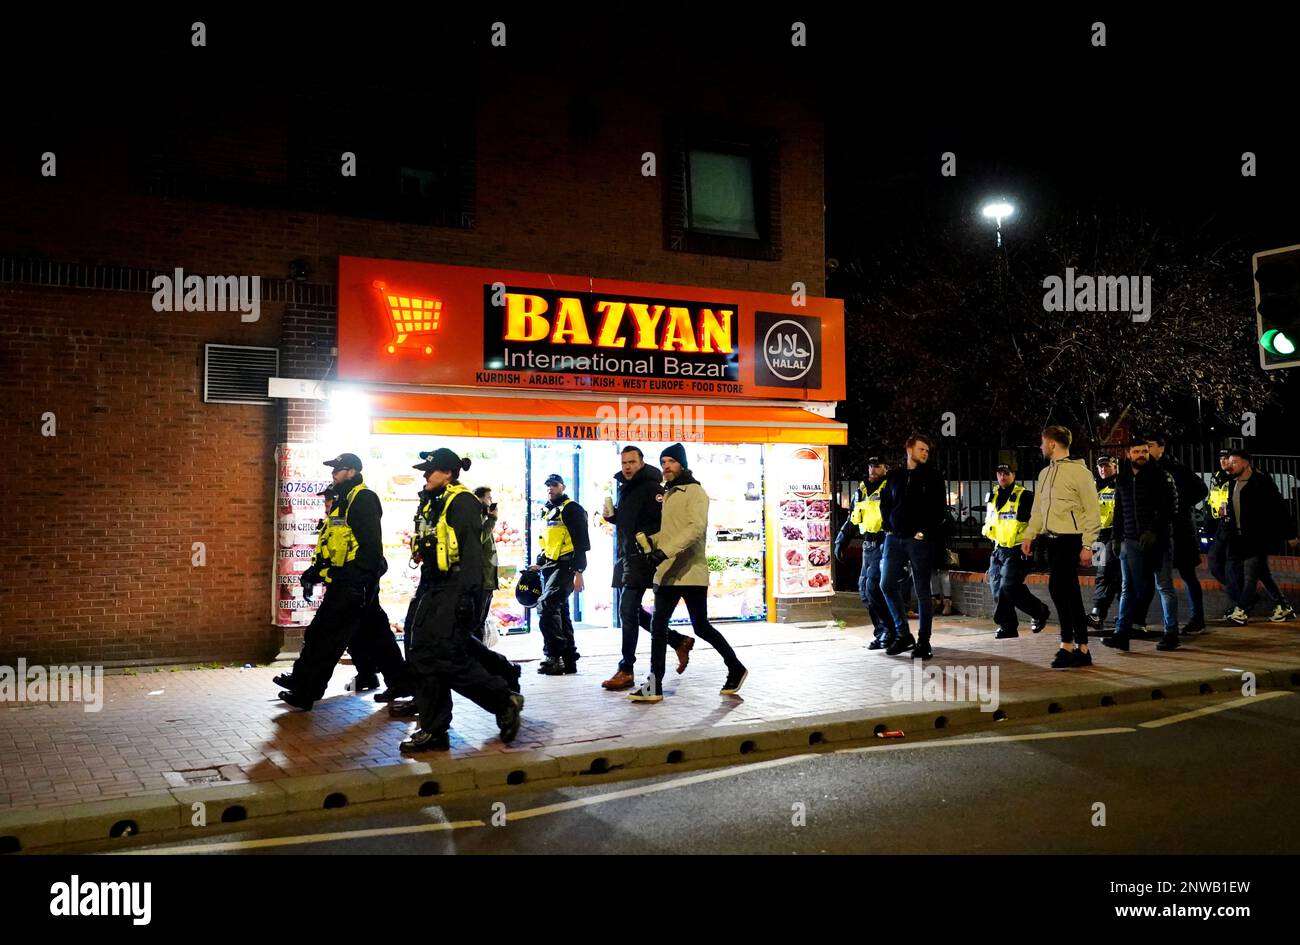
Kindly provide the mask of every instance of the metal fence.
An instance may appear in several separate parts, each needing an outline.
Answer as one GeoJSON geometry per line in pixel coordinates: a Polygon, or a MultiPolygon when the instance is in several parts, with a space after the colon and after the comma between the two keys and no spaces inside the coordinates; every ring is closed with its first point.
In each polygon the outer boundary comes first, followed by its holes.
{"type": "MultiPolygon", "coordinates": [[[[947,482],[949,506],[958,525],[952,539],[956,543],[970,543],[980,540],[988,493],[996,487],[995,471],[997,464],[1008,463],[1017,470],[1017,481],[1033,491],[1038,473],[1045,463],[1038,448],[986,449],[970,448],[944,449],[941,444],[932,454],[931,460],[947,482]]],[[[1257,471],[1271,476],[1288,505],[1289,513],[1300,530],[1300,455],[1256,454],[1253,462],[1257,471]]],[[[1170,447],[1173,454],[1209,482],[1219,467],[1219,445],[1188,443],[1170,447]]],[[[836,527],[843,522],[854,491],[860,481],[839,481],[836,527]]],[[[1094,474],[1096,457],[1106,452],[1099,448],[1086,457],[1094,474]]],[[[1282,554],[1285,548],[1281,544],[1273,553],[1282,554]]]]}

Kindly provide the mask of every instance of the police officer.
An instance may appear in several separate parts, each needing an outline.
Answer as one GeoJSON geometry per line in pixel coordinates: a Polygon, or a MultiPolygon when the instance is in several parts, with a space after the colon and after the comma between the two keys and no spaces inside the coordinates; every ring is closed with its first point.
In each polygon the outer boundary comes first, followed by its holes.
{"type": "Polygon", "coordinates": [[[345,453],[323,464],[332,468],[334,503],[326,524],[320,565],[315,573],[326,586],[325,598],[304,635],[303,648],[290,673],[291,688],[280,693],[281,700],[296,708],[310,710],[314,702],[322,697],[337,662],[351,641],[382,670],[389,687],[401,690],[408,684],[402,656],[378,602],[378,584],[387,567],[382,548],[382,508],[378,496],[363,482],[361,461],[355,454],[345,453]]]}
{"type": "Polygon", "coordinates": [[[859,595],[873,625],[874,637],[867,649],[879,650],[884,648],[891,633],[892,621],[880,584],[880,567],[885,535],[880,508],[880,500],[888,467],[882,458],[875,456],[868,459],[868,480],[860,484],[854,495],[851,513],[837,535],[834,545],[834,554],[837,561],[843,561],[843,547],[856,536],[862,536],[862,564],[859,580],[859,595]]]}
{"type": "Polygon", "coordinates": [[[1236,572],[1228,566],[1227,504],[1235,475],[1231,470],[1230,451],[1222,448],[1219,452],[1219,469],[1212,477],[1207,500],[1207,508],[1210,519],[1209,530],[1213,539],[1207,556],[1210,573],[1221,584],[1228,599],[1228,605],[1223,614],[1224,621],[1230,619],[1240,594],[1237,588],[1236,572]]]}
{"type": "Polygon", "coordinates": [[[425,472],[431,534],[422,547],[423,566],[429,573],[428,585],[417,606],[411,650],[420,726],[399,748],[406,753],[448,749],[452,709],[452,689],[496,716],[502,741],[510,743],[518,733],[524,697],[518,693],[519,669],[502,656],[485,647],[473,631],[482,587],[482,504],[459,480],[460,471],[469,469],[472,463],[446,448],[434,450],[416,469],[425,472]]]}
{"type": "Polygon", "coordinates": [[[1095,587],[1091,611],[1088,617],[1089,625],[1103,634],[1107,631],[1104,626],[1109,608],[1117,598],[1121,587],[1121,576],[1119,556],[1109,553],[1113,530],[1116,483],[1119,465],[1116,457],[1106,454],[1097,459],[1097,487],[1101,528],[1097,539],[1104,547],[1100,563],[1095,566],[1095,587]]]}
{"type": "Polygon", "coordinates": [[[993,542],[987,578],[995,604],[994,619],[998,627],[994,639],[1018,638],[1017,608],[1032,616],[1031,631],[1036,634],[1044,628],[1050,616],[1050,608],[1031,593],[1024,583],[1028,565],[1020,546],[1032,512],[1034,495],[1015,481],[1015,471],[1009,464],[1000,464],[995,471],[998,488],[988,493],[982,534],[993,542]]]}
{"type": "Polygon", "coordinates": [[[577,651],[569,607],[569,595],[583,589],[581,573],[586,569],[586,553],[590,549],[586,510],[565,494],[565,481],[557,474],[552,474],[545,481],[549,499],[543,513],[542,549],[532,569],[541,571],[544,586],[538,609],[545,658],[537,669],[540,674],[556,676],[576,673],[580,655],[577,651]]]}
{"type": "Polygon", "coordinates": [[[494,534],[498,518],[497,507],[489,487],[481,486],[473,491],[483,507],[483,521],[481,537],[483,564],[483,586],[479,600],[479,608],[475,618],[476,632],[480,640],[486,643],[486,624],[490,612],[493,596],[499,587],[499,561],[494,534]]]}

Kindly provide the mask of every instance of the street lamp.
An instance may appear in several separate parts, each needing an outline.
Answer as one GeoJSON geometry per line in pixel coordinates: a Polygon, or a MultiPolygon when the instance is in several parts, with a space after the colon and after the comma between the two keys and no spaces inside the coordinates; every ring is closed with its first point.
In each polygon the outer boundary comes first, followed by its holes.
{"type": "Polygon", "coordinates": [[[1005,200],[998,200],[986,204],[982,209],[982,215],[995,221],[996,230],[997,246],[1001,246],[1000,229],[1002,220],[1014,214],[1014,206],[1005,200]]]}

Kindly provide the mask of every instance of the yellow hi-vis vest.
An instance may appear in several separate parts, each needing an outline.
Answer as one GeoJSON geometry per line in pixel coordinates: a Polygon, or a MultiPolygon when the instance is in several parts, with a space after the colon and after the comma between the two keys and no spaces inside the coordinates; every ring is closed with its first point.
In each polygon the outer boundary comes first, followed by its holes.
{"type": "Polygon", "coordinates": [[[1232,480],[1228,480],[1211,488],[1208,495],[1208,508],[1215,519],[1221,518],[1228,501],[1232,480]]]}
{"type": "Polygon", "coordinates": [[[1105,529],[1113,527],[1116,487],[1112,485],[1099,488],[1098,493],[1100,520],[1100,528],[1105,529]]]}
{"type": "Polygon", "coordinates": [[[883,532],[883,521],[880,509],[880,501],[885,482],[883,478],[873,487],[868,482],[864,482],[855,494],[855,502],[850,516],[850,520],[863,534],[883,532]]]}
{"type": "Polygon", "coordinates": [[[564,508],[574,500],[567,499],[560,505],[551,509],[544,515],[545,529],[542,538],[542,553],[547,560],[556,561],[563,555],[573,552],[575,548],[571,535],[563,520],[562,515],[564,508]]]}
{"type": "Polygon", "coordinates": [[[448,572],[459,565],[460,559],[458,540],[454,529],[447,523],[447,512],[452,502],[458,495],[472,491],[458,482],[448,483],[444,491],[441,511],[434,526],[434,536],[436,544],[435,567],[439,572],[448,572]]]}
{"type": "MultiPolygon", "coordinates": [[[[319,540],[317,554],[323,554],[327,564],[336,567],[355,560],[359,545],[350,527],[347,517],[352,508],[355,497],[368,487],[364,482],[352,488],[346,496],[346,509],[342,514],[338,514],[338,503],[327,520],[323,534],[319,540]]],[[[327,584],[332,582],[328,567],[321,567],[320,572],[322,580],[327,584]]]]}
{"type": "Polygon", "coordinates": [[[430,511],[433,499],[424,498],[419,507],[414,520],[414,526],[410,540],[412,562],[418,556],[422,556],[431,541],[434,530],[430,518],[430,511]]]}
{"type": "Polygon", "coordinates": [[[988,502],[982,534],[1003,548],[1011,548],[1020,544],[1028,523],[1019,521],[1018,508],[1021,498],[1026,491],[1025,487],[1018,484],[1013,486],[1009,496],[999,511],[996,505],[997,489],[992,491],[988,502]]]}

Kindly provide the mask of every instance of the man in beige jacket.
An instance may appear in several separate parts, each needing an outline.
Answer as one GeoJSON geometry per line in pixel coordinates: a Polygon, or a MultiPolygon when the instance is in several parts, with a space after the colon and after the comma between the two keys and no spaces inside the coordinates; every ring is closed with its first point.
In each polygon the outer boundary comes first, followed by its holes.
{"type": "Polygon", "coordinates": [[[1099,501],[1094,479],[1084,460],[1068,458],[1073,434],[1063,426],[1049,426],[1041,434],[1041,452],[1050,464],[1039,473],[1030,520],[1023,536],[1022,552],[1029,556],[1036,541],[1044,546],[1050,573],[1049,590],[1061,628],[1061,644],[1051,666],[1058,669],[1091,666],[1092,662],[1088,647],[1087,626],[1078,575],[1078,567],[1092,567],[1092,548],[1100,529],[1099,501]]]}
{"type": "MultiPolygon", "coordinates": [[[[660,459],[665,487],[660,531],[648,538],[650,561],[656,565],[654,608],[651,630],[651,671],[647,681],[628,695],[632,702],[657,703],[663,700],[662,683],[664,677],[668,623],[679,603],[685,601],[692,626],[697,636],[710,644],[723,657],[728,673],[721,695],[735,695],[747,679],[747,671],[725,639],[708,621],[707,606],[710,573],[707,565],[706,538],[710,497],[690,472],[684,447],[677,443],[665,449],[660,459]]],[[[640,545],[644,532],[637,536],[640,545]]]]}

